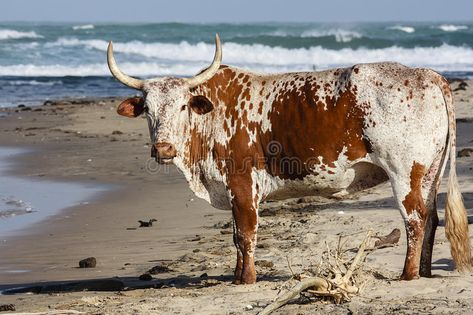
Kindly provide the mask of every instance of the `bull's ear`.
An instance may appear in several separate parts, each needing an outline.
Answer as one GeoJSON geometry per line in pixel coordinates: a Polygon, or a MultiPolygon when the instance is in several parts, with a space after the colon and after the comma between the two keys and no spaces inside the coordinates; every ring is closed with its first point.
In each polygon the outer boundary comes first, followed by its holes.
{"type": "Polygon", "coordinates": [[[188,104],[191,109],[198,114],[202,115],[207,113],[213,110],[214,107],[211,101],[204,96],[198,95],[199,96],[194,96],[190,99],[188,104]]]}
{"type": "Polygon", "coordinates": [[[117,111],[118,114],[127,117],[131,118],[139,116],[144,110],[144,102],[143,98],[139,97],[133,97],[135,98],[130,98],[124,101],[118,106],[117,111]]]}

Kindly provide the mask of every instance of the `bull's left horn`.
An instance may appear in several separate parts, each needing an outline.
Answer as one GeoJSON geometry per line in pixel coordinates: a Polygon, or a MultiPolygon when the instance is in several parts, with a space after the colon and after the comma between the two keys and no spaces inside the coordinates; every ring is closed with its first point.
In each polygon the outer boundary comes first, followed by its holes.
{"type": "Polygon", "coordinates": [[[110,41],[108,46],[107,53],[107,60],[108,66],[113,76],[120,82],[129,87],[135,89],[140,90],[142,89],[144,84],[144,80],[137,79],[133,77],[127,75],[122,72],[118,67],[115,60],[113,53],[113,45],[111,41],[110,41]]]}
{"type": "Polygon", "coordinates": [[[191,88],[195,87],[205,82],[214,76],[215,74],[218,70],[220,66],[222,58],[222,51],[220,39],[218,34],[216,34],[215,41],[216,46],[215,49],[215,53],[213,61],[211,65],[205,70],[201,73],[191,78],[187,79],[187,82],[191,88]]]}

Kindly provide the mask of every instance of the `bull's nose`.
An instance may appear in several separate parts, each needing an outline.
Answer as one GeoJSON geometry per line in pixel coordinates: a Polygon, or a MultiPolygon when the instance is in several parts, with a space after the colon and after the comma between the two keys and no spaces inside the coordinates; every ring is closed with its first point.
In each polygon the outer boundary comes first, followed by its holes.
{"type": "Polygon", "coordinates": [[[158,158],[165,158],[163,159],[174,158],[176,155],[176,151],[175,147],[171,144],[166,142],[163,142],[159,143],[154,144],[155,154],[158,158]]]}

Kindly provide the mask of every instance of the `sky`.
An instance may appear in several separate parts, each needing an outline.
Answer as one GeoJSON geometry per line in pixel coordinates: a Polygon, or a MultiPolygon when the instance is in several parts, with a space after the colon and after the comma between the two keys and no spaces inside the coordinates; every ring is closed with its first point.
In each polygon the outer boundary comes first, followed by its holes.
{"type": "Polygon", "coordinates": [[[0,21],[39,21],[62,22],[125,22],[129,23],[144,22],[285,22],[348,22],[371,21],[473,21],[473,0],[467,0],[326,0],[322,1],[314,0],[189,0],[74,0],[0,0],[0,21]]]}

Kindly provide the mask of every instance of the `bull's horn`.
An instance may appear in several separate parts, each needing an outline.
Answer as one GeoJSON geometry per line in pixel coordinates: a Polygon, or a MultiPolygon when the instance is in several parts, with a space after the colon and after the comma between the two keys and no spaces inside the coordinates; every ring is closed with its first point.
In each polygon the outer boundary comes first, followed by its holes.
{"type": "Polygon", "coordinates": [[[187,78],[187,82],[191,88],[195,87],[205,82],[214,76],[215,74],[218,70],[220,66],[222,58],[222,50],[219,36],[220,35],[216,34],[215,41],[216,46],[215,49],[215,53],[214,58],[212,63],[209,67],[199,74],[191,78],[187,78]]]}
{"type": "Polygon", "coordinates": [[[113,76],[119,81],[125,85],[129,87],[134,89],[141,90],[143,87],[145,81],[143,80],[137,79],[127,75],[122,72],[118,67],[115,60],[113,53],[113,46],[112,41],[110,41],[108,46],[107,53],[107,58],[108,66],[113,76]]]}

